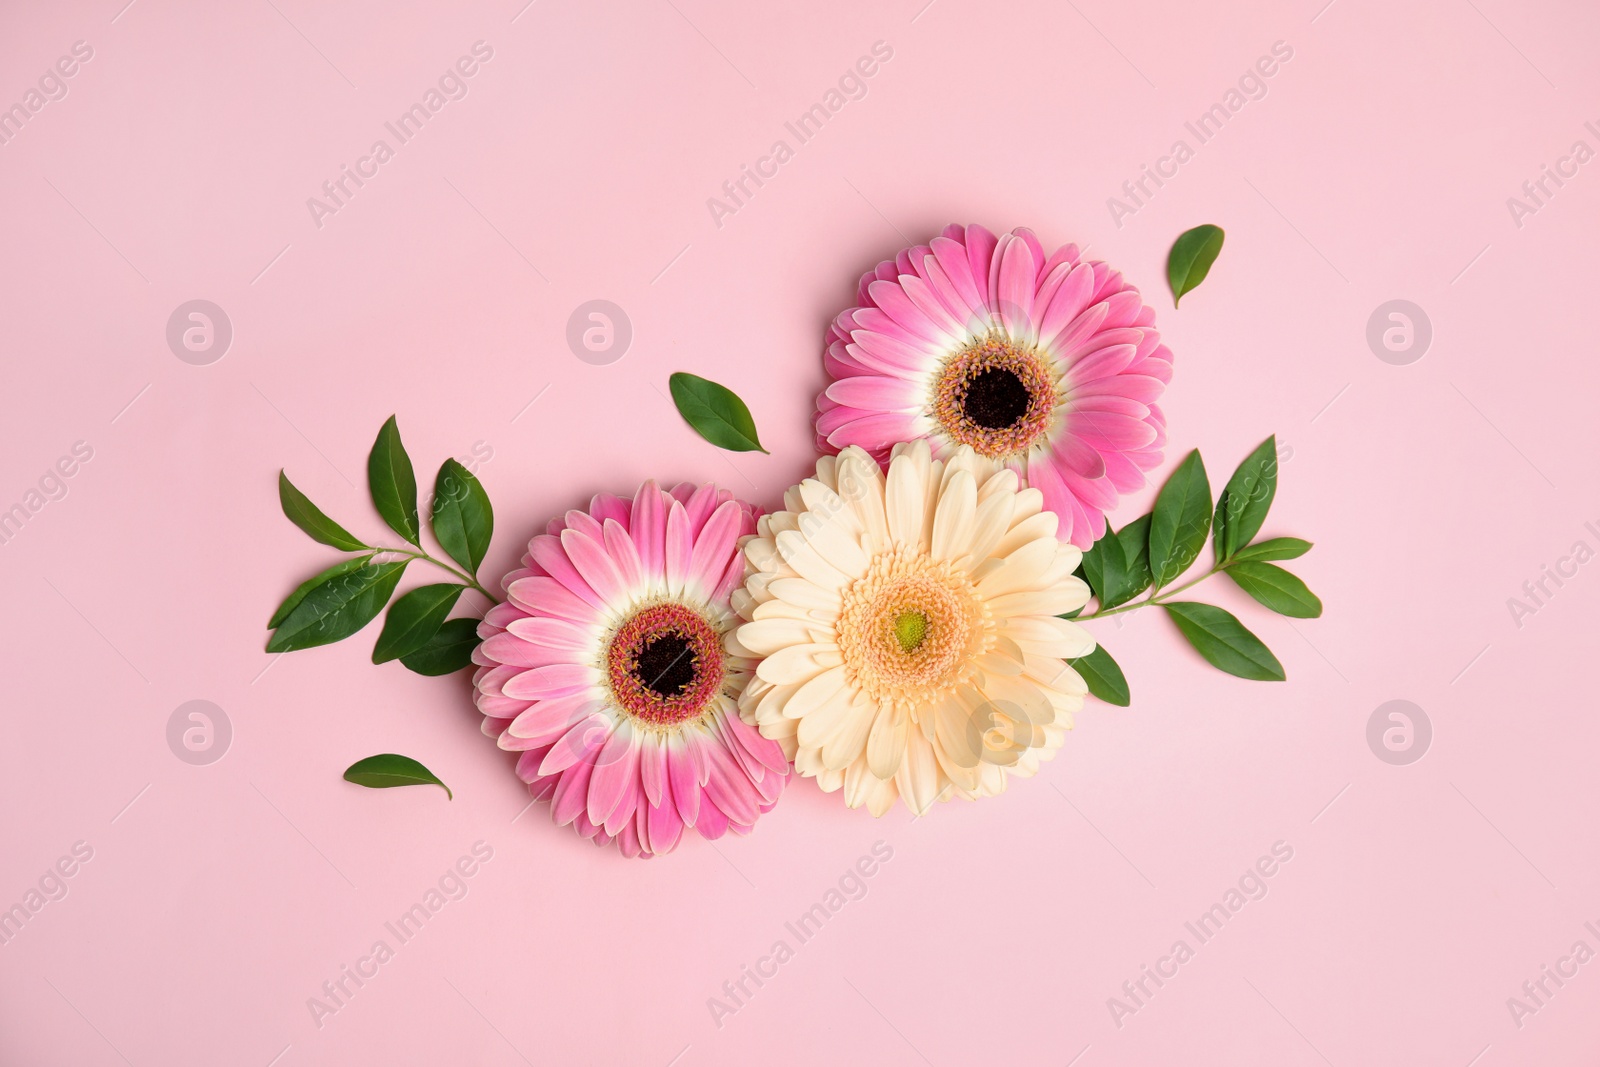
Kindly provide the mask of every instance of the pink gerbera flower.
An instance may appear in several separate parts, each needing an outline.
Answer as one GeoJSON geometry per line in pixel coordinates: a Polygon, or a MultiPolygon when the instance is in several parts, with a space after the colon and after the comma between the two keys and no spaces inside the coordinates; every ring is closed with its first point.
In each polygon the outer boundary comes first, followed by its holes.
{"type": "Polygon", "coordinates": [[[824,364],[833,380],[818,399],[816,430],[820,449],[831,452],[858,445],[884,463],[896,443],[925,437],[941,459],[962,445],[1015,471],[1060,518],[1059,538],[1086,549],[1105,532],[1105,515],[1123,495],[1144,485],[1144,473],[1160,463],[1166,423],[1156,401],[1171,376],[1171,354],[1152,325],[1154,313],[1119,273],[1100,262],[1081,262],[1076,245],[1066,245],[1048,257],[1033,232],[1021,228],[998,238],[980,226],[951,226],[929,244],[902,251],[861,278],[857,306],[839,315],[830,328],[824,364]]]}
{"type": "Polygon", "coordinates": [[[741,721],[736,704],[756,663],[727,652],[724,639],[737,622],[728,598],[745,576],[737,542],[756,528],[752,508],[713,486],[680,485],[666,493],[650,481],[630,500],[608,495],[595,496],[588,511],[570,511],[532,539],[521,567],[503,579],[508,601],[491,609],[481,625],[475,682],[484,731],[506,749],[521,752],[516,769],[535,799],[550,800],[554,819],[602,845],[615,840],[628,856],[672,851],[688,828],[714,840],[729,830],[743,834],[778,800],[789,770],[780,746],[741,721]]]}

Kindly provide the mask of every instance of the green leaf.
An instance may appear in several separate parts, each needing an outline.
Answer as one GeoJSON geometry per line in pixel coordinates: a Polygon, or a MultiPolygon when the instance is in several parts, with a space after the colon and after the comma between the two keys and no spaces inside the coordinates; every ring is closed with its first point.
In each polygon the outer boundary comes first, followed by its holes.
{"type": "Polygon", "coordinates": [[[1280,560],[1293,559],[1303,555],[1311,549],[1312,543],[1294,537],[1279,537],[1255,543],[1238,550],[1232,557],[1233,562],[1280,560]]]}
{"type": "Polygon", "coordinates": [[[1245,561],[1232,564],[1224,570],[1243,590],[1263,605],[1280,614],[1295,618],[1317,618],[1322,614],[1323,606],[1319,598],[1297,576],[1269,562],[1245,561]]]}
{"type": "Polygon", "coordinates": [[[1125,584],[1124,552],[1119,541],[1108,529],[1107,534],[1094,543],[1082,556],[1081,567],[1084,579],[1102,606],[1109,606],[1110,602],[1120,594],[1125,584]]]}
{"type": "Polygon", "coordinates": [[[446,620],[430,640],[414,652],[401,657],[400,662],[411,671],[426,676],[446,675],[472,665],[471,654],[481,641],[477,635],[478,620],[470,617],[446,620]]]}
{"type": "Polygon", "coordinates": [[[1123,584],[1118,594],[1109,601],[1102,604],[1102,608],[1115,607],[1132,599],[1150,587],[1152,578],[1149,562],[1148,537],[1151,515],[1144,515],[1125,526],[1115,535],[1124,555],[1123,584]]]}
{"type": "Polygon", "coordinates": [[[1221,250],[1224,242],[1224,231],[1215,225],[1204,224],[1184,232],[1173,244],[1167,263],[1167,275],[1176,308],[1183,295],[1196,288],[1203,282],[1221,250]]]}
{"type": "Polygon", "coordinates": [[[276,629],[290,613],[306,596],[316,586],[340,575],[348,573],[364,565],[371,559],[371,555],[367,555],[345,560],[303,582],[283,601],[267,624],[269,629],[276,629]]]}
{"type": "Polygon", "coordinates": [[[312,580],[311,588],[290,595],[300,597],[293,607],[283,615],[267,645],[267,652],[287,652],[329,644],[351,636],[378,615],[392,594],[408,563],[409,559],[377,565],[366,561],[350,569],[333,568],[312,580]]]}
{"type": "Polygon", "coordinates": [[[381,664],[418,650],[435,635],[466,587],[455,583],[441,583],[418,587],[401,596],[390,608],[372,654],[372,663],[381,664]]]}
{"type": "Polygon", "coordinates": [[[388,788],[427,784],[437,785],[445,790],[449,799],[453,800],[453,793],[444,783],[421,763],[408,757],[396,754],[379,754],[357,761],[344,772],[343,779],[368,788],[388,788]]]}
{"type": "Polygon", "coordinates": [[[1065,661],[1084,679],[1091,694],[1104,702],[1121,707],[1129,706],[1131,698],[1127,681],[1119,665],[1101,645],[1097,645],[1096,649],[1088,655],[1065,661]]]}
{"type": "Polygon", "coordinates": [[[433,534],[449,556],[474,575],[486,554],[492,537],[494,518],[490,500],[480,481],[455,459],[447,459],[437,474],[431,516],[433,534]]]}
{"type": "Polygon", "coordinates": [[[420,546],[420,531],[417,500],[417,487],[412,463],[401,441],[395,416],[391,416],[379,431],[368,460],[369,489],[378,512],[389,527],[412,544],[420,546]]]}
{"type": "Polygon", "coordinates": [[[1215,606],[1194,602],[1169,602],[1162,605],[1187,640],[1212,665],[1229,674],[1250,680],[1281,681],[1286,677],[1283,667],[1267,647],[1229,612],[1215,606]]]}
{"type": "Polygon", "coordinates": [[[1275,495],[1277,481],[1278,463],[1275,436],[1269,436],[1235,471],[1218,499],[1214,520],[1214,548],[1219,562],[1225,562],[1253,539],[1260,530],[1275,495]]]}
{"type": "Polygon", "coordinates": [[[752,416],[743,401],[734,393],[721,385],[688,373],[678,372],[670,376],[669,385],[673,400],[680,414],[693,429],[713,445],[731,451],[767,451],[760,443],[752,416]]]}
{"type": "Polygon", "coordinates": [[[323,512],[291,483],[284,471],[280,470],[279,485],[280,504],[286,517],[315,541],[344,551],[357,551],[369,548],[323,512]]]}
{"type": "Polygon", "coordinates": [[[1190,452],[1169,478],[1159,493],[1151,518],[1148,537],[1149,563],[1154,585],[1158,588],[1177,578],[1194,562],[1205,542],[1211,519],[1212,511],[1209,483],[1198,449],[1190,452]]]}

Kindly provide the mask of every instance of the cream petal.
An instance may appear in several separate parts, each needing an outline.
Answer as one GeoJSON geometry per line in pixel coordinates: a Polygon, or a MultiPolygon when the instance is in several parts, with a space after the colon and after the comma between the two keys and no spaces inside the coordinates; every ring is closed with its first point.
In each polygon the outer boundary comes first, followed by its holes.
{"type": "Polygon", "coordinates": [[[793,719],[802,719],[844,691],[847,679],[845,667],[839,666],[827,670],[809,679],[790,695],[784,705],[784,716],[793,719]]]}
{"type": "Polygon", "coordinates": [[[757,676],[763,680],[780,685],[805,683],[824,671],[838,666],[843,661],[835,646],[811,643],[782,646],[760,662],[757,667],[757,676]]]}
{"type": "Polygon", "coordinates": [[[889,471],[885,501],[889,535],[895,543],[916,547],[921,544],[926,505],[927,479],[921,468],[908,456],[901,456],[892,461],[889,471]]]}
{"type": "Polygon", "coordinates": [[[869,767],[874,775],[881,779],[892,779],[899,771],[904,759],[908,742],[910,720],[907,713],[887,704],[880,707],[873,721],[867,743],[867,758],[869,767]]]}
{"type": "Polygon", "coordinates": [[[976,521],[976,483],[972,473],[959,469],[952,478],[948,479],[937,503],[932,526],[931,552],[935,559],[956,560],[968,554],[976,521]]]}
{"type": "Polygon", "coordinates": [[[857,521],[863,532],[863,548],[869,552],[876,552],[888,546],[890,540],[884,502],[884,479],[879,465],[858,448],[851,447],[839,456],[839,492],[855,512],[857,521]]]}
{"type": "Polygon", "coordinates": [[[735,632],[740,644],[758,656],[769,656],[786,647],[812,643],[811,628],[803,622],[792,618],[781,618],[763,617],[739,626],[735,632]]]}
{"type": "Polygon", "coordinates": [[[801,578],[781,578],[771,582],[768,588],[777,600],[806,611],[826,611],[837,612],[841,607],[842,599],[838,590],[825,588],[801,578]]]}
{"type": "MultiPolygon", "coordinates": [[[[840,689],[799,717],[798,741],[806,749],[821,750],[840,732],[846,729],[853,719],[859,718],[859,714],[852,705],[849,693],[840,689]]],[[[823,758],[823,766],[833,770],[843,766],[823,758]]]]}
{"type": "Polygon", "coordinates": [[[1070,586],[1062,586],[1051,589],[1034,590],[1005,594],[985,601],[993,617],[1030,615],[1059,615],[1082,608],[1086,602],[1076,589],[1070,586]]]}
{"type": "Polygon", "coordinates": [[[795,573],[824,588],[837,589],[846,584],[848,578],[828,561],[799,532],[787,531],[777,535],[778,550],[783,559],[795,573]]]}
{"type": "Polygon", "coordinates": [[[1037,589],[1047,585],[1040,580],[1057,558],[1055,538],[1041,539],[1027,543],[1006,555],[1003,564],[983,577],[977,584],[978,594],[987,600],[1007,594],[1037,589]]]}

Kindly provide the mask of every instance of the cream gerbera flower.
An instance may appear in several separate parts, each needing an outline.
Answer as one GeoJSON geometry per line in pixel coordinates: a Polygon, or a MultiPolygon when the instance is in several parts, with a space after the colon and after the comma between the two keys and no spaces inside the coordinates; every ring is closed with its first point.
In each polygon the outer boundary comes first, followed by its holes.
{"type": "Polygon", "coordinates": [[[1082,553],[1057,539],[1057,515],[1044,509],[1039,489],[1019,489],[1017,475],[963,446],[936,462],[924,440],[896,446],[886,475],[868,453],[855,446],[819,461],[816,475],[788,491],[784,509],[764,517],[743,547],[751,572],[731,603],[745,621],[727,638],[730,653],[765,657],[740,699],[740,714],[828,792],[844,788],[846,804],[884,814],[899,796],[919,815],[951,792],[971,799],[1003,792],[1009,775],[1030,776],[1060,745],[1087,688],[1065,660],[1092,652],[1095,643],[1083,628],[1058,616],[1085,606],[1090,590],[1074,574],[1082,553]]]}

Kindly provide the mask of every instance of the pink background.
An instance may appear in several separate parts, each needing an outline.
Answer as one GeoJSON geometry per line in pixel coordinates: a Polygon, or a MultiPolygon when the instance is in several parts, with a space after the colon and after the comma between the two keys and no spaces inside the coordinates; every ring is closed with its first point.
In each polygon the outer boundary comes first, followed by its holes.
{"type": "Polygon", "coordinates": [[[1600,924],[1595,708],[1578,698],[1594,658],[1600,565],[1585,566],[1519,627],[1506,602],[1599,524],[1593,323],[1600,175],[1591,163],[1518,227],[1505,202],[1600,120],[1599,11],[1572,0],[974,3],[503,0],[421,4],[105,0],[8,6],[0,19],[0,104],[18,100],[79,39],[95,54],[0,153],[0,510],[20,501],[78,440],[94,455],[0,552],[8,690],[0,772],[0,907],[17,902],[80,840],[94,855],[0,952],[0,1061],[6,1064],[667,1063],[1483,1064],[1590,1064],[1600,1047],[1600,963],[1590,962],[1519,1028],[1505,1002],[1600,924]],[[1267,530],[1318,542],[1294,567],[1327,602],[1324,619],[1290,623],[1248,602],[1222,578],[1201,589],[1255,627],[1285,662],[1288,684],[1247,683],[1213,672],[1148,612],[1096,628],[1133,680],[1132,709],[1090,704],[1055,762],[999,799],[876,820],[801,780],[751,838],[691,843],[663,861],[628,862],[527,811],[508,759],[479,734],[465,675],[431,680],[366,662],[377,627],[346,643],[275,659],[262,652],[267,615],[294,583],[332,560],[277,512],[278,467],[360,536],[382,532],[363,489],[364,455],[381,420],[396,412],[422,480],[481,441],[499,525],[484,577],[502,574],[549,515],[648,478],[716,480],[766,505],[815,461],[808,424],[825,322],[848,303],[861,270],[952,221],[1034,226],[1046,244],[1087,243],[1144,289],[1176,357],[1168,464],[1200,446],[1217,484],[1270,431],[1292,450],[1267,530]],[[305,204],[480,39],[494,50],[468,86],[319,229],[305,204]],[[335,1015],[316,1025],[306,1004],[481,839],[494,858],[335,1015]],[[717,227],[705,204],[881,40],[894,58],[742,208],[717,227]],[[1294,859],[1135,1014],[1115,1023],[1107,1004],[1279,840],[1294,859]],[[1106,206],[1280,40],[1294,56],[1149,202],[1117,226],[1106,206]],[[894,858],[720,1028],[707,1006],[880,839],[894,858]],[[661,394],[678,368],[726,382],[749,401],[772,455],[720,453],[691,434],[661,394]],[[1170,241],[1200,221],[1224,225],[1228,243],[1210,280],[1174,312],[1162,276],[1170,241]],[[163,339],[173,309],[201,297],[227,310],[232,348],[209,367],[180,362],[163,339]],[[581,363],[564,341],[572,309],[600,297],[626,309],[635,338],[613,365],[581,363]],[[1388,699],[1416,701],[1435,729],[1423,760],[1391,767],[1367,748],[1367,718],[1388,699]],[[1425,308],[1435,339],[1418,363],[1382,363],[1364,339],[1369,314],[1396,297],[1425,308]],[[224,708],[234,735],[221,761],[192,767],[168,750],[168,717],[193,698],[224,708]],[[420,757],[457,790],[364,791],[339,779],[347,763],[382,750],[420,757]]]}

